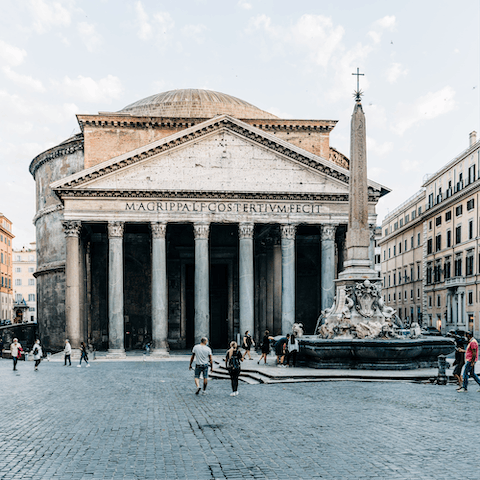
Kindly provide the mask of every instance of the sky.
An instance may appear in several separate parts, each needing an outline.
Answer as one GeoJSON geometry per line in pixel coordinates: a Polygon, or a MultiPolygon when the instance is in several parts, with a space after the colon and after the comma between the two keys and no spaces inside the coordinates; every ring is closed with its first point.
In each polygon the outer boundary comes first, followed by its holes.
{"type": "Polygon", "coordinates": [[[326,0],[176,0],[1,0],[0,5],[0,211],[13,222],[15,249],[34,241],[35,183],[27,168],[34,157],[80,130],[74,115],[118,110],[149,95],[180,88],[204,88],[232,95],[283,118],[339,120],[331,135],[330,145],[349,156],[349,134],[357,67],[364,76],[359,79],[367,121],[368,177],[393,190],[377,204],[378,221],[420,189],[425,175],[433,173],[468,147],[469,132],[480,131],[480,8],[478,0],[388,0],[326,0]]]}

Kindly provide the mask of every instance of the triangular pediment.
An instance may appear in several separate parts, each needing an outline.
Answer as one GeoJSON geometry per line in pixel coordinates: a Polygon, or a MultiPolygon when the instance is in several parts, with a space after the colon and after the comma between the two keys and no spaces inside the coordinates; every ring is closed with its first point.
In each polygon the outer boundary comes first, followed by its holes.
{"type": "MultiPolygon", "coordinates": [[[[348,194],[349,172],[331,162],[277,138],[273,135],[227,116],[221,116],[208,121],[75,174],[51,185],[60,194],[75,191],[90,194],[95,191],[102,192],[184,192],[188,191],[201,192],[261,193],[296,194],[326,194],[343,195],[348,194]]],[[[376,196],[380,194],[380,186],[371,181],[370,192],[376,196]]]]}

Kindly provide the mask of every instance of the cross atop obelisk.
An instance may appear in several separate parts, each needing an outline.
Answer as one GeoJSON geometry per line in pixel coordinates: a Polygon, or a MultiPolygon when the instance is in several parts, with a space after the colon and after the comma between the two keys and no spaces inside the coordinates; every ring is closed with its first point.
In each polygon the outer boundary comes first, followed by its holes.
{"type": "Polygon", "coordinates": [[[357,77],[357,90],[353,93],[355,93],[355,99],[358,101],[362,100],[361,99],[361,95],[363,95],[363,91],[362,93],[359,87],[359,76],[363,76],[366,74],[360,73],[359,74],[359,69],[357,66],[357,71],[356,73],[352,73],[352,75],[356,75],[357,77]]]}
{"type": "Polygon", "coordinates": [[[358,67],[357,70],[357,83],[356,100],[352,116],[351,127],[350,170],[349,195],[349,216],[346,240],[347,252],[347,259],[345,263],[345,270],[339,275],[339,279],[356,278],[378,278],[378,273],[372,267],[369,255],[370,238],[368,201],[367,157],[366,142],[366,121],[361,102],[361,93],[358,81],[360,75],[358,67]]]}

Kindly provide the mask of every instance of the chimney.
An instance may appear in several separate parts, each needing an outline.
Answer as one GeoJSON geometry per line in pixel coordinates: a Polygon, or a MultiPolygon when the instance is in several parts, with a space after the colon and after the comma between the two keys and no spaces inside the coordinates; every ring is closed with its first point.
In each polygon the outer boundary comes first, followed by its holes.
{"type": "Polygon", "coordinates": [[[477,133],[476,131],[472,131],[469,135],[470,142],[469,146],[471,146],[477,142],[477,133]]]}

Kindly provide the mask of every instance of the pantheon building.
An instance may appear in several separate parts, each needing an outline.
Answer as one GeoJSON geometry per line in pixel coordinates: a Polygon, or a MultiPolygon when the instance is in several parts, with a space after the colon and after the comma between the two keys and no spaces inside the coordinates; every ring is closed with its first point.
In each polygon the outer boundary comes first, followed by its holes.
{"type": "MultiPolygon", "coordinates": [[[[212,347],[225,348],[229,341],[249,330],[258,342],[266,328],[274,335],[291,331],[293,322],[302,322],[307,333],[313,333],[319,313],[333,304],[335,276],[343,269],[345,235],[348,218],[349,159],[330,146],[329,137],[336,120],[284,120],[233,96],[206,90],[187,89],[170,91],[140,100],[115,113],[101,112],[96,115],[76,115],[81,132],[34,158],[29,169],[36,182],[36,216],[38,321],[42,340],[47,348],[60,349],[68,337],[75,348],[82,340],[115,356],[151,343],[156,354],[165,354],[170,349],[189,348],[203,336],[208,336],[212,347]]],[[[375,203],[390,190],[369,180],[369,224],[376,224],[375,203]]]]}

